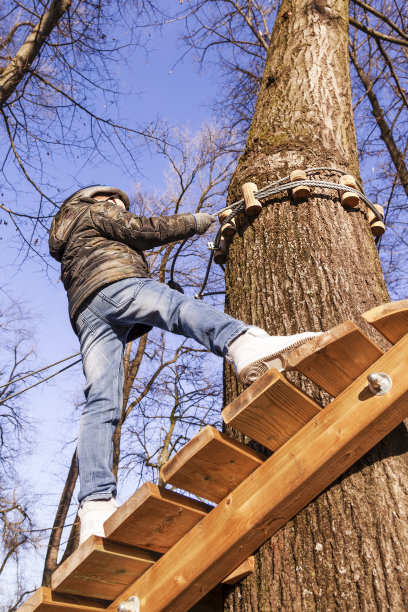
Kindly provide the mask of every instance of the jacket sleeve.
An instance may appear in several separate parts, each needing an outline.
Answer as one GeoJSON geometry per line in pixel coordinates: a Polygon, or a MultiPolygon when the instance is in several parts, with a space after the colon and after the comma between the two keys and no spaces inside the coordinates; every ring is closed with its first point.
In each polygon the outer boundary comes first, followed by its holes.
{"type": "Polygon", "coordinates": [[[90,213],[93,224],[100,234],[109,239],[124,243],[137,250],[144,250],[149,249],[193,236],[196,232],[195,217],[191,214],[182,214],[159,217],[139,217],[114,204],[106,202],[101,202],[90,206],[90,213]]]}

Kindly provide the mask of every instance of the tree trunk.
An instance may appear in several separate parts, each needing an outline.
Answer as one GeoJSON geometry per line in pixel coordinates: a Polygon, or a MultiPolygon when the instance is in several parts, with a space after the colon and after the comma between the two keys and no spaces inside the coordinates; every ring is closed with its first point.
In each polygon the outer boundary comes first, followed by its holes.
{"type": "MultiPolygon", "coordinates": [[[[381,610],[406,610],[408,606],[407,526],[408,494],[407,462],[408,438],[405,426],[401,425],[267,542],[258,552],[254,574],[224,592],[224,610],[235,611],[381,610]]],[[[287,193],[270,200],[257,219],[250,221],[243,217],[238,220],[239,230],[230,248],[226,272],[226,311],[248,323],[259,325],[272,334],[290,334],[308,330],[326,330],[347,319],[354,320],[384,346],[384,342],[363,324],[361,313],[389,299],[363,204],[357,209],[343,209],[336,192],[316,188],[310,200],[296,205],[287,193]]],[[[277,16],[260,92],[246,147],[230,185],[230,202],[241,198],[241,184],[254,181],[260,189],[297,168],[335,167],[360,178],[352,111],[348,58],[348,3],[344,0],[284,0],[277,16]]],[[[225,368],[225,404],[229,402],[241,391],[230,368],[225,368]]],[[[327,402],[328,397],[297,375],[303,386],[319,400],[327,402]]],[[[329,171],[316,171],[313,177],[337,181],[339,175],[329,171]]]]}
{"type": "Polygon", "coordinates": [[[49,539],[44,566],[42,586],[50,586],[52,574],[58,566],[57,560],[61,541],[62,533],[64,528],[67,515],[69,510],[78,476],[78,472],[76,454],[76,449],[72,457],[70,467],[53,524],[49,539]]]}

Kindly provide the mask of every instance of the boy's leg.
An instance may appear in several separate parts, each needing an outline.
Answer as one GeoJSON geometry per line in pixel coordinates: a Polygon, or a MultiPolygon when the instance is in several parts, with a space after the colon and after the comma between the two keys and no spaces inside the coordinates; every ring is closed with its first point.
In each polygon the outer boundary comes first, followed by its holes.
{"type": "Polygon", "coordinates": [[[112,438],[121,413],[123,389],[123,362],[122,358],[126,335],[121,336],[107,323],[86,308],[77,319],[76,324],[81,346],[83,365],[86,382],[84,391],[86,400],[81,419],[77,450],[77,456],[80,479],[80,490],[78,498],[81,504],[85,501],[96,500],[108,500],[116,496],[116,481],[112,472],[113,454],[112,438]]]}
{"type": "MultiPolygon", "coordinates": [[[[271,336],[257,326],[250,326],[201,301],[186,296],[153,279],[127,279],[134,282],[134,294],[127,307],[123,309],[119,319],[129,323],[137,322],[155,326],[194,339],[217,355],[225,357],[233,364],[236,372],[243,384],[250,384],[270,368],[283,369],[284,353],[290,350],[318,334],[311,332],[306,332],[289,336],[271,336]]],[[[108,299],[119,300],[115,293],[117,288],[114,284],[102,290],[109,293],[108,299]]],[[[130,292],[124,290],[123,295],[130,292]]]]}
{"type": "MultiPolygon", "coordinates": [[[[247,331],[251,327],[228,315],[221,310],[203,302],[180,293],[153,279],[127,278],[129,285],[133,284],[134,290],[134,298],[121,313],[117,313],[116,321],[123,324],[142,323],[191,338],[207,348],[215,354],[224,357],[227,353],[229,344],[236,338],[247,331]]],[[[102,289],[100,293],[105,299],[118,302],[120,295],[126,294],[123,285],[124,281],[120,281],[102,289]]]]}

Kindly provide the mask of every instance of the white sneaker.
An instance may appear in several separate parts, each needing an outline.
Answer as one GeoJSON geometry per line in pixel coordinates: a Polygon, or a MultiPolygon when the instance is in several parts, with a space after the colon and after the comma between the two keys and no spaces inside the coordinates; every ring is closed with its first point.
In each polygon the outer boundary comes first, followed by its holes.
{"type": "Polygon", "coordinates": [[[299,346],[308,340],[322,334],[324,332],[305,332],[289,336],[271,336],[261,329],[256,327],[251,327],[243,334],[234,340],[229,347],[226,359],[233,365],[237,375],[241,382],[245,385],[250,385],[272,367],[282,372],[284,363],[283,354],[299,346]]]}
{"type": "Polygon", "coordinates": [[[91,535],[105,537],[105,534],[103,526],[105,521],[115,512],[118,506],[115,499],[112,498],[108,500],[92,500],[85,502],[78,512],[78,515],[80,519],[80,534],[79,545],[86,541],[91,535]]]}

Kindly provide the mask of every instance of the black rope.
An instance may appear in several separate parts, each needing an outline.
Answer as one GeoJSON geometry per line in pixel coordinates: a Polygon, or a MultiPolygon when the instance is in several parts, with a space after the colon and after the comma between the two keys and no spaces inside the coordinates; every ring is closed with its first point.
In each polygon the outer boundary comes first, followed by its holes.
{"type": "Polygon", "coordinates": [[[10,400],[23,393],[35,387],[65,371],[75,365],[81,362],[82,359],[79,359],[45,378],[7,397],[0,401],[0,405],[4,405],[10,400]]]}
{"type": "Polygon", "coordinates": [[[77,356],[81,353],[78,352],[77,353],[50,364],[32,372],[30,372],[18,378],[13,379],[1,385],[0,384],[0,389],[4,388],[21,381],[25,379],[52,367],[77,356]]]}

